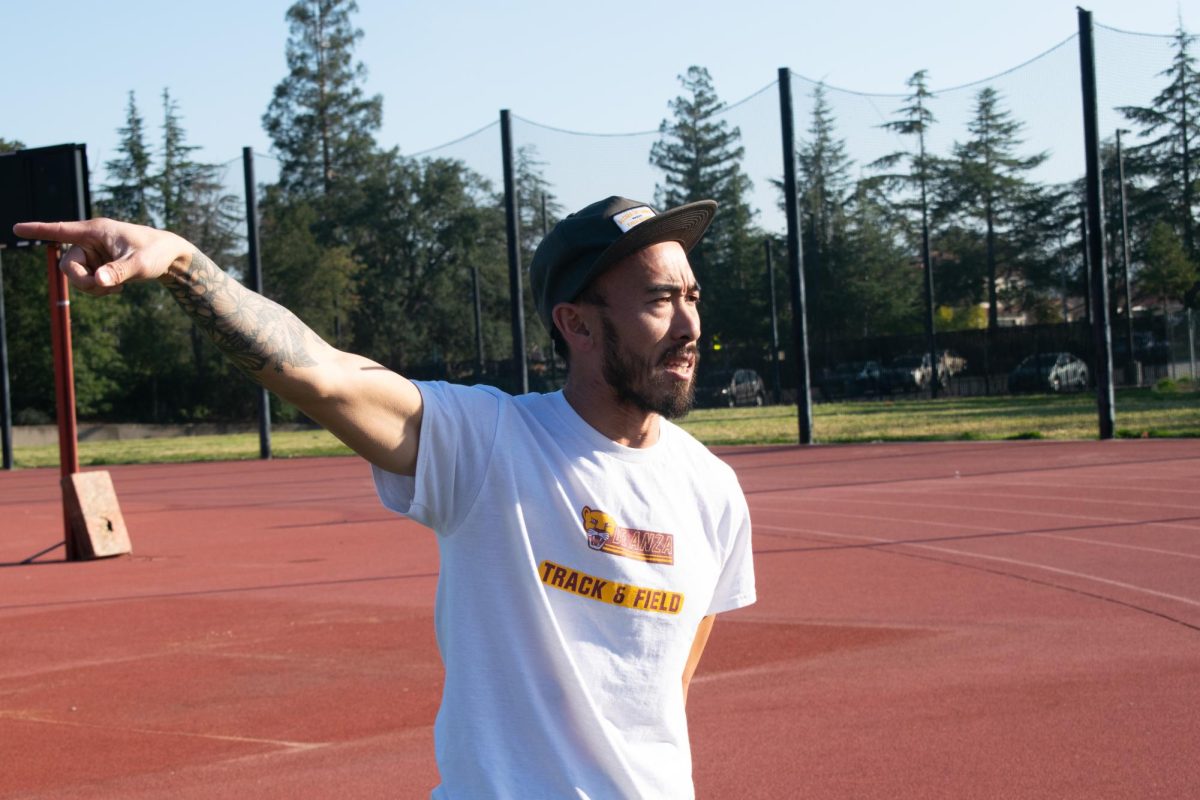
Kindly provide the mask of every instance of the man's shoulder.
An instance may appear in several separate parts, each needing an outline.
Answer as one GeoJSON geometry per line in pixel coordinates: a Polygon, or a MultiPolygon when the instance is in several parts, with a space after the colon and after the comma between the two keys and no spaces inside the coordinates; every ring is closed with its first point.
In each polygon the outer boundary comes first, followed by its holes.
{"type": "Polygon", "coordinates": [[[504,390],[490,384],[463,384],[444,381],[414,381],[425,403],[435,407],[437,416],[448,416],[452,418],[465,418],[468,423],[493,423],[522,418],[545,419],[552,416],[554,394],[529,393],[513,395],[504,390]]]}

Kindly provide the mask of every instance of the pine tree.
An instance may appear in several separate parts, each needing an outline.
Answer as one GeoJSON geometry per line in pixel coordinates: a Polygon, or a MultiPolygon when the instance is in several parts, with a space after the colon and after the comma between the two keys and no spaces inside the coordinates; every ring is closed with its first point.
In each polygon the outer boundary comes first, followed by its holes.
{"type": "Polygon", "coordinates": [[[1191,49],[1196,39],[1179,26],[1174,37],[1174,54],[1172,66],[1159,74],[1169,79],[1168,85],[1145,107],[1126,106],[1119,109],[1129,120],[1140,128],[1139,137],[1148,141],[1126,151],[1127,176],[1133,181],[1145,185],[1144,203],[1152,216],[1167,221],[1179,233],[1188,256],[1194,259],[1199,255],[1194,220],[1197,200],[1196,193],[1197,168],[1193,162],[1200,139],[1200,78],[1191,49]]]}
{"type": "Polygon", "coordinates": [[[563,214],[563,209],[544,173],[545,162],[539,160],[536,147],[532,145],[523,145],[517,148],[514,167],[523,255],[523,263],[527,266],[537,245],[548,230],[554,226],[563,214]]]}
{"type": "Polygon", "coordinates": [[[840,258],[833,248],[847,240],[841,234],[845,224],[845,208],[852,191],[849,175],[853,163],[846,154],[845,140],[837,137],[836,125],[824,85],[818,82],[813,91],[813,109],[808,130],[809,138],[801,143],[797,151],[802,237],[810,327],[828,339],[838,326],[837,321],[846,311],[847,290],[844,284],[845,274],[833,268],[840,258]]]}
{"type": "Polygon", "coordinates": [[[363,32],[353,27],[350,16],[358,10],[355,0],[297,0],[287,11],[290,32],[286,52],[289,73],[276,87],[263,124],[281,161],[280,184],[286,192],[306,199],[331,195],[339,182],[353,182],[363,172],[375,147],[374,134],[382,123],[382,97],[366,97],[362,87],[367,72],[363,64],[354,62],[353,49],[363,32]]]}
{"type": "Polygon", "coordinates": [[[1000,94],[990,87],[986,87],[977,94],[974,118],[967,126],[973,137],[965,143],[956,143],[953,149],[954,158],[945,171],[941,201],[943,207],[964,220],[982,224],[988,305],[988,327],[993,330],[998,327],[997,263],[1000,258],[1009,264],[1008,278],[1015,279],[1013,261],[1021,251],[1002,247],[1007,235],[1021,230],[1017,224],[1020,210],[1034,188],[1025,176],[1047,159],[1045,152],[1023,157],[1016,153],[1023,141],[1019,137],[1024,126],[1002,107],[1000,94]]]}
{"type": "Polygon", "coordinates": [[[364,196],[370,200],[363,210],[363,219],[388,220],[388,224],[361,228],[363,235],[354,248],[355,258],[372,267],[362,274],[358,310],[354,317],[354,349],[411,376],[465,378],[473,373],[476,353],[470,286],[472,267],[480,270],[485,322],[485,352],[506,353],[509,345],[507,268],[504,253],[504,216],[495,194],[487,182],[457,161],[438,159],[417,161],[392,152],[379,155],[379,165],[365,177],[364,196]]]}
{"type": "Polygon", "coordinates": [[[852,192],[850,172],[854,162],[847,156],[845,140],[836,136],[836,124],[824,84],[818,82],[813,91],[813,110],[809,128],[809,138],[802,143],[797,154],[802,204],[810,221],[809,230],[817,251],[827,246],[833,237],[835,227],[843,222],[844,208],[852,192]]]}
{"type": "Polygon", "coordinates": [[[840,307],[843,311],[833,323],[840,338],[865,338],[889,334],[906,334],[920,330],[918,273],[909,251],[894,234],[888,206],[871,181],[861,181],[847,203],[846,224],[835,231],[834,261],[832,267],[839,275],[840,307]]]}
{"type": "Polygon", "coordinates": [[[927,131],[937,121],[929,106],[934,96],[927,88],[927,72],[923,70],[914,73],[906,83],[914,91],[904,100],[905,104],[894,113],[895,119],[879,126],[901,136],[915,137],[916,149],[895,151],[872,162],[871,168],[880,172],[875,180],[883,188],[893,194],[893,205],[902,211],[912,226],[927,233],[931,209],[931,194],[940,173],[941,162],[928,151],[926,144],[927,131]],[[902,165],[908,167],[901,172],[895,169],[902,165]]]}
{"type": "Polygon", "coordinates": [[[129,91],[125,125],[118,130],[121,138],[118,148],[119,157],[106,162],[105,166],[111,182],[103,186],[104,197],[101,202],[103,213],[125,221],[150,225],[154,224],[152,211],[154,180],[151,173],[152,155],[146,142],[143,119],[138,111],[134,91],[129,91]]]}
{"type": "MultiPolygon", "coordinates": [[[[162,139],[159,170],[156,177],[156,205],[162,227],[177,232],[218,263],[237,271],[240,266],[242,241],[239,230],[241,219],[239,198],[226,192],[221,167],[193,159],[192,154],[201,148],[189,144],[177,102],[165,87],[162,93],[162,139]]],[[[213,409],[228,409],[231,403],[222,390],[232,384],[222,379],[229,373],[225,361],[200,332],[171,308],[166,308],[166,318],[158,321],[164,331],[177,329],[183,322],[181,340],[188,342],[191,357],[190,370],[181,373],[174,384],[195,400],[187,406],[206,406],[213,409]]],[[[235,391],[242,389],[242,383],[234,381],[235,391]]]]}
{"type": "Polygon", "coordinates": [[[1188,257],[1180,239],[1172,227],[1163,221],[1153,225],[1146,248],[1148,257],[1138,273],[1137,280],[1143,293],[1159,300],[1165,318],[1169,301],[1182,299],[1183,295],[1197,279],[1197,267],[1188,257]]]}
{"type": "MultiPolygon", "coordinates": [[[[921,70],[912,75],[906,83],[913,91],[905,100],[905,105],[895,112],[896,119],[881,126],[902,136],[915,137],[916,150],[898,151],[876,160],[871,166],[879,170],[891,170],[903,162],[907,162],[907,172],[885,172],[878,177],[884,187],[900,193],[893,203],[907,218],[909,231],[915,227],[920,244],[919,251],[924,270],[926,334],[931,359],[934,358],[934,339],[933,316],[935,304],[930,212],[932,201],[930,195],[942,167],[940,161],[927,151],[926,136],[929,128],[936,120],[929,106],[933,96],[926,84],[927,71],[921,70]]],[[[936,393],[937,383],[936,378],[930,385],[936,393]]]]}
{"type": "Polygon", "coordinates": [[[707,70],[694,65],[679,77],[684,92],[668,104],[674,116],[660,123],[660,138],[652,147],[649,162],[664,172],[664,182],[656,187],[656,203],[663,209],[703,199],[715,199],[720,206],[709,232],[689,256],[704,298],[703,326],[711,341],[729,342],[738,340],[760,346],[767,342],[765,304],[761,266],[761,247],[753,225],[755,213],[746,199],[753,186],[741,167],[744,149],[740,144],[740,130],[719,117],[726,105],[718,98],[707,70]]]}
{"type": "Polygon", "coordinates": [[[535,361],[543,361],[553,357],[553,346],[550,334],[538,321],[535,298],[528,288],[531,284],[528,273],[536,247],[543,237],[562,217],[563,209],[543,171],[545,163],[539,160],[536,148],[532,145],[522,145],[516,150],[515,165],[516,183],[523,268],[526,272],[524,278],[525,318],[527,322],[527,339],[537,344],[531,345],[535,361]]]}

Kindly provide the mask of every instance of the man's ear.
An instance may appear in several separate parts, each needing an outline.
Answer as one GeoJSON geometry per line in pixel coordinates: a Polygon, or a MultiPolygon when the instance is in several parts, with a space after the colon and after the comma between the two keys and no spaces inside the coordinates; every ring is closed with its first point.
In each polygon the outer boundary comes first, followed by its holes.
{"type": "Polygon", "coordinates": [[[552,321],[556,326],[571,350],[577,352],[585,352],[595,347],[596,338],[592,335],[595,328],[594,323],[587,317],[580,305],[572,303],[559,303],[552,311],[552,321]]]}

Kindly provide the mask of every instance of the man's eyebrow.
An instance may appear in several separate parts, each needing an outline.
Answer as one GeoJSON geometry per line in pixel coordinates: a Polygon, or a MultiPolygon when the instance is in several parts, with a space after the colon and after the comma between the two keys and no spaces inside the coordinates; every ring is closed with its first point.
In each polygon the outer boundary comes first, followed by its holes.
{"type": "Polygon", "coordinates": [[[688,294],[699,293],[701,288],[698,282],[694,282],[684,289],[678,284],[666,283],[649,285],[646,289],[646,294],[675,293],[688,294]]]}

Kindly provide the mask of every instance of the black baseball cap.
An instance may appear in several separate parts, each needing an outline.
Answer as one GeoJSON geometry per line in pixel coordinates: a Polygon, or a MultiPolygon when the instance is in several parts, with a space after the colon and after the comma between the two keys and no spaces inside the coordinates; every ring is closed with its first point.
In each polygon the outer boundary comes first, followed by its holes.
{"type": "Polygon", "coordinates": [[[715,215],[717,204],[714,200],[702,200],[659,212],[646,203],[617,196],[613,196],[592,204],[558,222],[537,247],[531,265],[531,285],[538,313],[548,330],[553,331],[552,310],[559,303],[573,301],[591,281],[616,262],[642,248],[662,242],[677,241],[688,252],[699,242],[715,215]]]}

